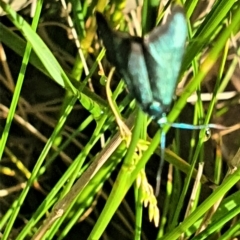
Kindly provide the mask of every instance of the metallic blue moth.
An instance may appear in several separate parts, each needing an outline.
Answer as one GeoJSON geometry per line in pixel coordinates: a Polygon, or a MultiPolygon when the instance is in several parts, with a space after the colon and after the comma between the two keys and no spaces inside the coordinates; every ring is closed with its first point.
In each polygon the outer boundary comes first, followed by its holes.
{"type": "Polygon", "coordinates": [[[183,10],[180,6],[175,6],[168,18],[165,25],[158,26],[149,33],[143,37],[135,37],[125,33],[113,31],[109,26],[102,14],[97,12],[96,15],[98,27],[98,33],[104,44],[108,61],[115,66],[117,71],[124,80],[130,93],[137,101],[143,111],[147,113],[156,120],[161,119],[169,109],[176,87],[182,60],[185,48],[187,33],[187,28],[185,16],[183,10]]]}
{"type": "MultiPolygon", "coordinates": [[[[187,34],[187,26],[184,12],[182,8],[178,5],[173,8],[172,12],[168,17],[165,24],[156,27],[149,33],[143,37],[130,36],[129,34],[112,30],[101,13],[96,13],[99,37],[101,38],[106,49],[106,53],[108,61],[115,66],[117,71],[124,80],[131,95],[136,99],[142,110],[156,120],[161,128],[167,122],[166,117],[166,113],[170,108],[175,91],[184,53],[187,34]]],[[[165,134],[161,135],[161,161],[158,172],[157,180],[156,195],[159,194],[161,174],[163,166],[165,142],[165,134]]],[[[182,128],[189,128],[183,124],[182,128]]]]}

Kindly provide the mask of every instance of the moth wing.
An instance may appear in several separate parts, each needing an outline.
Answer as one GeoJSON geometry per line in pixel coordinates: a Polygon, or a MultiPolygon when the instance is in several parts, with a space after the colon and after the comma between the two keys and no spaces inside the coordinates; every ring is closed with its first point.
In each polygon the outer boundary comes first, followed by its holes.
{"type": "Polygon", "coordinates": [[[96,12],[97,28],[97,32],[99,37],[101,38],[106,49],[106,53],[108,61],[115,66],[118,67],[118,63],[116,55],[117,55],[117,50],[120,45],[121,45],[123,37],[122,36],[119,40],[117,37],[117,34],[114,32],[112,30],[108,24],[108,23],[104,17],[100,12],[96,12]]]}
{"type": "Polygon", "coordinates": [[[130,43],[131,47],[131,51],[129,53],[127,61],[128,65],[127,69],[122,70],[124,71],[123,76],[127,84],[127,85],[131,85],[131,90],[129,89],[134,98],[137,100],[143,110],[144,111],[148,113],[149,106],[150,106],[153,100],[153,96],[148,76],[148,72],[145,60],[142,43],[142,39],[138,38],[137,37],[137,42],[135,37],[135,40],[131,39],[133,40],[130,43]]]}
{"type": "Polygon", "coordinates": [[[107,22],[101,13],[96,13],[96,17],[98,26],[98,33],[103,42],[106,49],[106,53],[108,61],[115,66],[117,71],[121,76],[124,80],[130,93],[137,101],[145,112],[146,110],[153,100],[152,92],[148,78],[148,73],[143,51],[143,39],[136,37],[131,37],[130,35],[118,32],[112,31],[107,22]]]}
{"type": "MultiPolygon", "coordinates": [[[[184,13],[181,7],[178,6],[173,9],[172,14],[168,18],[165,25],[159,26],[154,29],[149,34],[144,37],[145,56],[151,88],[152,89],[154,102],[160,103],[161,105],[162,112],[166,112],[171,104],[173,95],[175,91],[180,70],[183,56],[185,48],[185,44],[187,35],[187,27],[184,13]]],[[[152,107],[155,108],[153,103],[152,107]]]]}

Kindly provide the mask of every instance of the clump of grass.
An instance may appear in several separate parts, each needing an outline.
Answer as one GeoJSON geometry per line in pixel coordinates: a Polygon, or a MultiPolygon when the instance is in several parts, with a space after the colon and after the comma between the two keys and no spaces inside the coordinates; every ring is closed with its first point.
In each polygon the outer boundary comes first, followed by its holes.
{"type": "MultiPolygon", "coordinates": [[[[179,238],[204,239],[216,238],[221,239],[232,239],[239,236],[239,209],[238,205],[239,193],[234,186],[239,180],[238,160],[239,156],[238,127],[212,134],[214,147],[209,144],[203,144],[204,134],[176,130],[165,153],[166,162],[171,163],[165,165],[160,195],[156,198],[154,194],[156,168],[159,160],[159,146],[160,132],[135,105],[118,76],[114,75],[112,81],[112,96],[124,122],[132,132],[123,140],[118,131],[117,123],[105,95],[105,83],[111,67],[107,62],[96,33],[95,9],[104,12],[113,28],[120,23],[120,30],[132,32],[132,26],[139,25],[135,32],[140,32],[140,7],[142,10],[142,27],[144,31],[156,23],[166,12],[167,7],[158,6],[154,2],[137,8],[125,15],[122,10],[124,6],[113,1],[106,6],[102,1],[96,5],[72,1],[72,11],[69,15],[66,10],[60,12],[65,6],[38,3],[33,20],[24,19],[1,0],[0,4],[10,21],[4,17],[0,27],[0,37],[8,60],[2,62],[3,70],[1,76],[1,135],[0,148],[1,170],[1,215],[0,226],[3,239],[56,239],[73,238],[73,234],[83,239],[98,239],[102,237],[129,239],[175,239],[179,238]],[[232,168],[226,169],[224,157],[232,168]],[[231,131],[233,137],[222,137],[231,131]],[[148,24],[152,15],[154,24],[148,24]],[[210,162],[211,168],[205,166],[210,162]],[[144,205],[148,208],[146,213],[144,205]]],[[[201,121],[215,121],[227,126],[238,124],[239,98],[238,94],[226,100],[225,96],[231,92],[237,92],[234,80],[239,71],[239,50],[236,44],[240,25],[239,7],[236,1],[203,2],[210,7],[202,9],[201,2],[187,1],[184,5],[189,31],[189,35],[180,80],[186,80],[180,94],[168,116],[169,122],[174,122],[181,113],[188,116],[187,121],[197,124],[201,121]],[[184,108],[189,97],[196,91],[197,101],[188,109],[184,108]],[[207,96],[207,90],[212,96],[206,104],[202,99],[207,96]],[[190,114],[183,113],[190,110],[190,114]]]]}

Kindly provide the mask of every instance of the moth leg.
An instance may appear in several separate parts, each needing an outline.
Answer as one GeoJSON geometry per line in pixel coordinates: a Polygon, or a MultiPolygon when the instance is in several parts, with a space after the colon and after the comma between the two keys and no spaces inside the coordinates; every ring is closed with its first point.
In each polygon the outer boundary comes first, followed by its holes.
{"type": "Polygon", "coordinates": [[[107,79],[106,88],[106,93],[109,104],[112,111],[114,115],[117,122],[118,128],[119,126],[120,133],[122,137],[126,142],[127,146],[129,146],[131,139],[131,131],[128,127],[124,122],[122,119],[117,107],[115,103],[112,99],[112,93],[110,88],[110,84],[113,74],[115,70],[115,68],[112,68],[107,79]]]}

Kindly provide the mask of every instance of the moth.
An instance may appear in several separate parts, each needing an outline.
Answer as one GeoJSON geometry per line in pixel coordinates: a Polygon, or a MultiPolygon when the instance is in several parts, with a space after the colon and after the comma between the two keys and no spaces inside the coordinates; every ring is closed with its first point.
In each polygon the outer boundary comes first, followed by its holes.
{"type": "MultiPolygon", "coordinates": [[[[171,105],[175,91],[181,67],[182,59],[184,54],[187,34],[187,26],[184,12],[182,8],[178,5],[173,8],[172,12],[168,17],[165,24],[157,26],[149,33],[142,37],[130,36],[129,34],[112,30],[102,14],[98,12],[96,14],[98,29],[97,29],[99,37],[101,38],[106,49],[107,58],[110,63],[115,66],[117,71],[124,80],[130,93],[136,100],[143,111],[156,120],[160,127],[167,123],[166,115],[171,105]]],[[[157,175],[157,183],[155,195],[159,195],[160,185],[161,174],[163,167],[164,160],[165,134],[161,134],[161,159],[157,175]]],[[[180,128],[187,128],[183,123],[180,128]]]]}
{"type": "Polygon", "coordinates": [[[184,53],[187,34],[187,25],[183,9],[179,6],[175,6],[167,19],[165,24],[156,27],[149,33],[142,37],[130,36],[129,34],[112,30],[101,13],[97,12],[96,15],[99,36],[102,40],[105,47],[108,61],[115,66],[117,71],[124,80],[130,93],[136,100],[143,111],[158,121],[169,111],[175,91],[184,53]]]}

